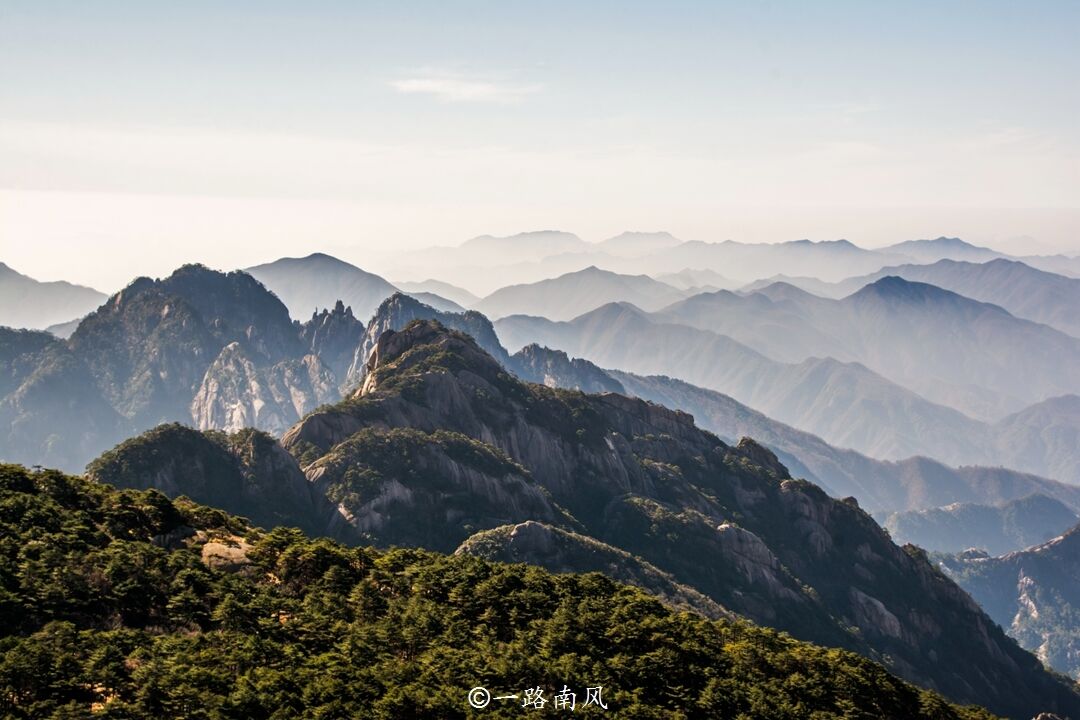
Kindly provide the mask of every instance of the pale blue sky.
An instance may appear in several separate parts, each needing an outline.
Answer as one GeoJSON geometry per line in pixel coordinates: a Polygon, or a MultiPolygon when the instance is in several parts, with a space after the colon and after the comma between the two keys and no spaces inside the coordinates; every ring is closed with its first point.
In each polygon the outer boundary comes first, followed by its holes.
{"type": "Polygon", "coordinates": [[[136,272],[163,272],[183,258],[239,266],[283,254],[330,250],[360,262],[391,245],[411,247],[458,242],[472,235],[554,227],[597,240],[625,229],[666,229],[690,239],[762,241],[844,237],[869,245],[928,235],[957,234],[1017,251],[1080,250],[1080,2],[957,2],[585,3],[65,2],[0,0],[0,260],[42,277],[66,276],[110,288],[136,272]]]}

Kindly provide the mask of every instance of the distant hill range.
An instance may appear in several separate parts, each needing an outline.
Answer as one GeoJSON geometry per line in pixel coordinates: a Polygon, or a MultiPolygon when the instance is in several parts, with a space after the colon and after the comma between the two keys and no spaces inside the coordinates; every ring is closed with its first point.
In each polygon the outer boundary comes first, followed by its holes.
{"type": "Polygon", "coordinates": [[[998,505],[985,505],[973,503],[957,503],[931,509],[893,513],[881,518],[881,523],[898,543],[915,543],[929,551],[955,553],[970,549],[981,549],[992,555],[1000,555],[1025,549],[1048,541],[1077,525],[1080,519],[1074,509],[1066,504],[1045,495],[1035,494],[998,505]]]}
{"type": "MultiPolygon", "coordinates": [[[[837,283],[825,283],[813,278],[776,278],[822,297],[842,298],[884,277],[895,276],[910,281],[931,284],[975,300],[999,305],[1017,317],[1045,324],[1075,336],[1080,336],[1080,278],[1070,277],[1040,270],[1018,261],[999,258],[984,263],[943,260],[927,265],[904,265],[884,268],[873,274],[850,278],[837,283]]],[[[743,288],[744,292],[751,292],[769,286],[771,281],[759,281],[743,288]]]]}
{"type": "Polygon", "coordinates": [[[686,291],[644,275],[622,275],[591,266],[586,269],[530,284],[505,287],[475,303],[473,307],[493,319],[516,314],[541,315],[552,320],[567,320],[612,302],[628,302],[647,310],[657,310],[686,297],[686,291]]]}
{"type": "Polygon", "coordinates": [[[656,318],[726,335],[774,359],[793,363],[820,356],[859,362],[883,376],[918,393],[981,420],[997,420],[1037,402],[1080,391],[1080,339],[1038,323],[1014,317],[997,305],[976,301],[933,285],[886,275],[839,300],[821,298],[782,282],[769,285],[749,294],[723,292],[698,294],[660,312],[656,318]]]}
{"type": "Polygon", "coordinates": [[[1073,527],[1055,538],[1034,547],[993,557],[982,551],[934,556],[947,573],[976,600],[997,623],[1006,629],[1022,646],[1031,650],[1045,663],[1075,678],[1080,678],[1080,539],[1080,527],[1073,527]]]}
{"type": "Polygon", "coordinates": [[[788,285],[775,284],[746,296],[725,292],[697,295],[658,313],[647,313],[627,304],[611,304],[561,324],[537,317],[510,316],[495,323],[500,337],[510,349],[536,342],[609,367],[646,375],[666,375],[725,393],[771,417],[873,457],[898,460],[921,454],[952,464],[1003,465],[1070,482],[1080,481],[1076,439],[1080,436],[1080,400],[1073,389],[1080,381],[1080,341],[1048,327],[1014,318],[999,307],[973,301],[935,287],[890,276],[840,301],[816,297],[788,285]],[[984,422],[959,412],[956,408],[995,410],[999,420],[984,422]],[[1003,410],[1026,402],[1034,403],[1003,417],[1003,410]],[[845,361],[825,355],[831,350],[845,361]]]}
{"type": "MultiPolygon", "coordinates": [[[[312,314],[333,307],[339,300],[352,309],[354,314],[364,322],[370,317],[381,301],[399,289],[381,277],[324,253],[316,253],[302,258],[283,258],[273,262],[249,268],[245,271],[259,281],[281,299],[294,319],[303,321],[312,314]]],[[[423,302],[443,310],[462,311],[461,305],[429,290],[410,291],[423,302]]]]}
{"type": "MultiPolygon", "coordinates": [[[[520,377],[532,381],[593,391],[624,391],[692,412],[704,426],[735,443],[744,434],[762,439],[798,473],[840,495],[854,495],[874,510],[920,509],[957,502],[998,503],[1040,491],[1079,509],[1078,492],[1045,479],[999,468],[953,468],[896,451],[894,464],[830,445],[827,434],[838,428],[880,433],[873,442],[875,448],[928,448],[945,457],[960,450],[977,459],[986,427],[923,400],[855,365],[824,361],[788,371],[793,396],[831,397],[834,388],[857,389],[845,414],[834,405],[817,415],[810,413],[787,426],[720,393],[675,380],[602,371],[593,364],[535,346],[510,357],[483,314],[441,312],[405,295],[393,295],[366,324],[341,302],[301,324],[291,320],[280,301],[243,273],[227,275],[192,266],[163,281],[138,280],[113,298],[66,343],[40,333],[15,333],[5,346],[8,380],[0,396],[0,458],[79,469],[94,455],[120,439],[161,422],[180,421],[200,428],[234,430],[250,426],[279,434],[305,414],[362,384],[365,364],[380,335],[416,319],[437,319],[476,338],[483,348],[520,377]],[[803,421],[829,418],[832,412],[842,417],[817,435],[794,429],[803,421]],[[893,415],[875,416],[866,411],[884,401],[894,403],[893,415]],[[955,444],[965,431],[972,440],[972,448],[955,444]],[[860,396],[880,398],[872,405],[859,404],[860,396]],[[910,419],[888,426],[888,417],[910,419]]],[[[640,333],[608,317],[597,324],[607,332],[624,334],[628,353],[605,358],[607,365],[657,374],[630,361],[636,343],[689,350],[681,355],[700,360],[702,368],[725,368],[716,351],[731,345],[738,361],[764,362],[763,357],[728,340],[706,334],[706,346],[693,328],[644,326],[640,333]]],[[[1071,463],[1076,444],[1063,442],[1073,408],[1038,407],[1065,420],[1047,436],[1025,429],[1050,422],[1045,417],[1017,418],[1012,427],[1017,462],[1049,457],[1056,467],[1071,463]]],[[[582,356],[581,348],[557,336],[545,344],[582,356]]],[[[781,390],[774,382],[772,390],[754,399],[764,403],[781,390]]],[[[640,319],[637,311],[627,311],[628,322],[640,319]]],[[[708,385],[710,375],[694,378],[708,385]]]]}
{"type": "Polygon", "coordinates": [[[106,295],[94,289],[62,281],[42,282],[17,272],[0,261],[0,326],[40,330],[84,316],[105,301],[106,295]]]}
{"type": "MultiPolygon", "coordinates": [[[[944,259],[979,262],[1010,256],[988,248],[976,246],[954,237],[910,241],[883,248],[867,249],[846,240],[813,241],[803,240],[775,243],[760,243],[683,241],[665,232],[627,233],[599,242],[587,242],[569,232],[541,231],[505,236],[480,236],[456,246],[431,247],[386,257],[381,261],[391,275],[404,277],[431,276],[467,288],[476,295],[487,295],[509,285],[529,284],[593,266],[626,275],[648,274],[667,283],[670,275],[687,270],[715,273],[732,283],[693,283],[707,289],[725,289],[775,275],[811,276],[831,283],[876,272],[884,267],[916,263],[929,264],[944,259]]],[[[1080,278],[1080,259],[1060,255],[1015,257],[1038,269],[1080,278]]]]}

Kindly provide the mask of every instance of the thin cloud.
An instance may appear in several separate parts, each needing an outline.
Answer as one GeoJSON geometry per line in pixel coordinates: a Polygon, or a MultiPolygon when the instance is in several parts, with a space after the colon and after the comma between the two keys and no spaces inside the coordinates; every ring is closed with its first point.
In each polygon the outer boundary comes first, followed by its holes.
{"type": "Polygon", "coordinates": [[[519,85],[466,78],[454,75],[438,74],[429,74],[410,77],[390,82],[391,87],[403,94],[426,94],[447,102],[464,102],[513,103],[542,90],[540,85],[519,85]]]}

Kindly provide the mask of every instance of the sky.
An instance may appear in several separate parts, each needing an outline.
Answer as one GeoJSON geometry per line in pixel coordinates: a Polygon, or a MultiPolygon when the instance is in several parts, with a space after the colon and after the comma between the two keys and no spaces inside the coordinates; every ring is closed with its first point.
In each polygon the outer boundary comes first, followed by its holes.
{"type": "Polygon", "coordinates": [[[457,243],[478,234],[561,228],[597,241],[626,230],[667,230],[684,239],[760,241],[845,238],[869,247],[920,237],[956,236],[1018,254],[1080,251],[1080,2],[560,2],[205,2],[163,3],[0,0],[0,260],[39,279],[69,279],[111,292],[138,274],[163,275],[188,260],[228,269],[323,250],[372,270],[395,250],[457,243]]]}

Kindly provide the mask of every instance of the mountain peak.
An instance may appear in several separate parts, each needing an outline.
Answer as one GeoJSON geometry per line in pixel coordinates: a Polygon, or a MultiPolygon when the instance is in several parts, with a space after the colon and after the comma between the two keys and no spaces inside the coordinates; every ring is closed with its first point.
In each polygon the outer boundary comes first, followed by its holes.
{"type": "Polygon", "coordinates": [[[916,302],[922,302],[957,297],[956,294],[927,283],[909,281],[895,275],[889,275],[867,285],[852,295],[851,299],[879,298],[897,301],[916,302]]]}
{"type": "Polygon", "coordinates": [[[451,328],[474,338],[476,343],[499,362],[505,364],[509,361],[509,355],[500,343],[491,322],[481,313],[474,311],[460,313],[440,311],[404,293],[396,292],[381,302],[368,323],[362,340],[357,347],[345,383],[354,387],[366,376],[369,360],[375,352],[379,341],[387,331],[401,331],[416,320],[435,321],[444,329],[451,328]]]}
{"type": "Polygon", "coordinates": [[[499,378],[506,375],[504,367],[481,348],[471,336],[462,332],[449,329],[436,319],[415,319],[400,330],[388,330],[380,335],[367,362],[364,382],[355,397],[365,397],[377,390],[392,389],[396,392],[406,392],[421,376],[442,372],[459,373],[463,371],[488,383],[499,384],[499,378]]]}
{"type": "Polygon", "coordinates": [[[947,247],[961,248],[976,248],[978,247],[957,237],[952,237],[940,236],[933,239],[916,240],[912,242],[927,244],[934,244],[947,247]]]}
{"type": "Polygon", "coordinates": [[[352,307],[356,316],[367,319],[382,300],[397,290],[383,278],[325,253],[314,253],[303,258],[282,258],[266,264],[250,267],[246,271],[261,282],[283,301],[294,318],[303,319],[322,308],[331,308],[339,300],[352,307]]]}
{"type": "Polygon", "coordinates": [[[844,249],[859,250],[863,250],[846,239],[828,240],[822,240],[816,241],[805,238],[786,242],[781,244],[801,246],[809,246],[832,247],[844,249]]]}
{"type": "Polygon", "coordinates": [[[782,280],[778,280],[755,290],[749,295],[758,295],[766,297],[773,301],[784,300],[805,300],[809,299],[816,300],[821,299],[811,293],[789,282],[782,280]]]}
{"type": "Polygon", "coordinates": [[[670,232],[664,231],[623,231],[623,232],[609,239],[610,240],[647,238],[678,240],[670,232]]]}
{"type": "Polygon", "coordinates": [[[590,265],[580,270],[570,272],[558,277],[563,278],[583,276],[614,276],[618,274],[601,268],[595,265],[590,265]]]}
{"type": "Polygon", "coordinates": [[[502,245],[525,244],[541,241],[545,242],[558,241],[565,243],[579,244],[584,242],[576,234],[560,230],[536,230],[522,232],[505,236],[499,236],[488,234],[478,236],[465,241],[460,247],[475,246],[485,246],[496,243],[502,245]]]}
{"type": "Polygon", "coordinates": [[[624,301],[616,301],[607,303],[575,318],[573,322],[588,320],[594,322],[598,321],[606,323],[613,322],[626,317],[647,318],[647,313],[632,303],[624,301]]]}
{"type": "Polygon", "coordinates": [[[879,252],[904,254],[927,261],[935,261],[946,257],[954,259],[989,259],[1001,255],[992,249],[971,244],[957,237],[940,236],[936,238],[911,240],[896,243],[879,249],[879,252]]]}

